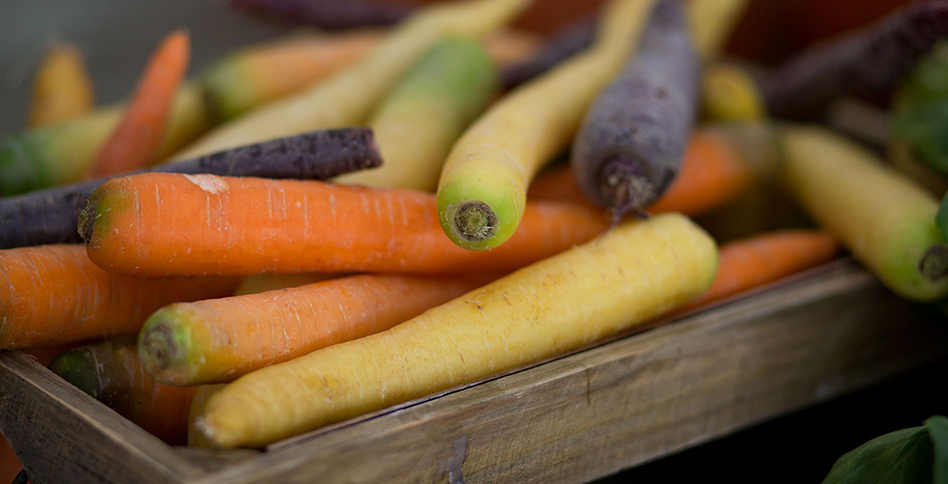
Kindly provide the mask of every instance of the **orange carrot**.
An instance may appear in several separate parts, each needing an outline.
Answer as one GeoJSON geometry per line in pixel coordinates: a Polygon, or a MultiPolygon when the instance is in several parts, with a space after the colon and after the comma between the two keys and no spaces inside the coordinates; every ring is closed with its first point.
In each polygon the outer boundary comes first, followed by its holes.
{"type": "Polygon", "coordinates": [[[126,110],[123,118],[112,135],[102,148],[90,172],[90,178],[110,175],[145,167],[153,162],[163,137],[169,116],[173,108],[175,95],[187,69],[190,55],[190,42],[188,34],[183,31],[176,31],[165,38],[151,58],[144,72],[134,95],[126,110]]]}
{"type": "Polygon", "coordinates": [[[454,278],[362,274],[288,289],[222,299],[173,304],[157,311],[146,321],[139,339],[139,355],[147,371],[161,382],[173,385],[189,385],[229,382],[246,373],[273,364],[283,362],[325,347],[383,331],[418,315],[426,310],[460,296],[494,279],[485,276],[454,278]]]}
{"type": "Polygon", "coordinates": [[[61,353],[49,365],[51,371],[111,408],[137,425],[171,445],[184,445],[187,441],[188,416],[193,397],[198,388],[170,386],[156,381],[146,372],[139,358],[135,337],[121,336],[98,343],[80,347],[61,353]]]}
{"type": "MultiPolygon", "coordinates": [[[[697,216],[705,213],[736,197],[748,187],[753,176],[752,171],[740,152],[730,145],[728,140],[710,131],[696,130],[692,136],[678,175],[666,193],[647,209],[651,213],[679,212],[691,216],[697,216]]],[[[567,165],[551,171],[538,178],[530,187],[527,199],[538,200],[558,200],[595,206],[582,191],[567,165]]]]}
{"type": "Polygon", "coordinates": [[[83,55],[75,46],[65,43],[58,43],[51,47],[38,72],[32,89],[32,103],[29,119],[29,126],[34,128],[69,120],[89,112],[94,107],[94,92],[91,79],[85,67],[83,55]]]}
{"type": "Polygon", "coordinates": [[[340,185],[322,182],[153,173],[111,179],[94,192],[86,209],[80,215],[80,231],[86,241],[89,255],[95,263],[110,271],[147,277],[218,275],[250,275],[263,272],[282,273],[311,272],[367,272],[447,274],[509,271],[549,256],[589,240],[607,230],[610,222],[602,210],[561,203],[529,204],[522,227],[511,241],[492,251],[474,252],[457,247],[444,235],[438,220],[434,196],[425,192],[340,185]]]}
{"type": "Polygon", "coordinates": [[[0,250],[0,350],[63,343],[114,334],[136,333],[150,313],[168,304],[230,295],[240,281],[235,279],[214,278],[185,280],[141,280],[113,274],[100,269],[90,261],[82,245],[50,245],[35,247],[0,250]]]}
{"type": "Polygon", "coordinates": [[[675,314],[680,314],[771,282],[815,266],[833,259],[839,253],[839,245],[833,237],[824,232],[813,230],[783,230],[761,234],[744,240],[737,240],[723,244],[720,248],[718,270],[711,286],[702,296],[676,311],[675,314]]]}

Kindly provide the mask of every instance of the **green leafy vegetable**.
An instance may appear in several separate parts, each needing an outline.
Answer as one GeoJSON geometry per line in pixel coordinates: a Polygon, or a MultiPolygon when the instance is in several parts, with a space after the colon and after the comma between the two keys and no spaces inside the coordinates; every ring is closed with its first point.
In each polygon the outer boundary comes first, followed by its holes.
{"type": "Polygon", "coordinates": [[[897,138],[907,143],[913,155],[930,167],[944,174],[948,174],[948,136],[944,136],[948,129],[948,99],[939,99],[909,108],[903,113],[897,116],[894,121],[894,132],[897,138]]]}
{"type": "Polygon", "coordinates": [[[844,455],[836,462],[822,484],[920,484],[925,483],[948,484],[948,418],[941,416],[934,416],[925,421],[924,426],[905,429],[886,434],[870,441],[844,455]]]}
{"type": "Polygon", "coordinates": [[[932,482],[932,468],[933,452],[931,440],[925,427],[914,427],[893,432],[874,439],[842,456],[834,465],[822,484],[867,484],[872,483],[901,484],[912,484],[932,482]]]}
{"type": "Polygon", "coordinates": [[[944,416],[934,416],[925,421],[925,427],[928,431],[934,446],[933,482],[936,484],[948,484],[948,419],[944,416]]]}

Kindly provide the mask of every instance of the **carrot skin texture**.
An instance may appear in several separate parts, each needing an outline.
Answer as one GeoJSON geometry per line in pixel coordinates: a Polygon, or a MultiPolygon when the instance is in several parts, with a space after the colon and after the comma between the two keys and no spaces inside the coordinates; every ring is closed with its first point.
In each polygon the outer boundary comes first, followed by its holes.
{"type": "Polygon", "coordinates": [[[90,178],[106,176],[145,167],[154,161],[173,106],[175,94],[186,73],[190,57],[190,37],[185,31],[177,31],[166,37],[161,43],[150,60],[120,123],[111,137],[106,141],[89,173],[90,178]]]}
{"type": "Polygon", "coordinates": [[[435,197],[428,193],[396,189],[378,189],[310,181],[239,178],[152,173],[112,179],[95,191],[83,218],[90,222],[84,231],[90,258],[107,270],[145,277],[216,275],[250,275],[263,272],[284,273],[311,272],[376,272],[430,274],[455,274],[475,272],[505,272],[559,252],[597,236],[608,228],[609,222],[602,212],[566,204],[532,204],[524,226],[509,248],[484,253],[470,252],[454,245],[442,233],[435,210],[435,197]]]}
{"type": "Polygon", "coordinates": [[[934,223],[939,204],[928,192],[903,175],[886,166],[870,151],[838,135],[816,127],[786,125],[780,127],[785,155],[780,176],[795,197],[823,228],[839,240],[891,290],[909,300],[922,302],[936,300],[948,295],[948,247],[934,223]]]}
{"type": "Polygon", "coordinates": [[[139,355],[147,371],[161,382],[173,385],[190,385],[229,382],[251,371],[295,358],[325,347],[383,331],[414,317],[426,310],[460,296],[489,281],[482,277],[443,278],[394,275],[366,275],[353,276],[282,290],[206,301],[172,304],[157,311],[146,322],[139,337],[139,355]]]}
{"type": "MultiPolygon", "coordinates": [[[[372,132],[365,128],[347,128],[306,133],[288,138],[282,138],[189,160],[152,166],[138,172],[161,172],[280,178],[325,180],[345,173],[381,166],[382,160],[372,132]]],[[[0,222],[5,229],[0,231],[0,249],[58,243],[80,243],[82,239],[76,229],[79,212],[97,187],[115,176],[110,176],[69,185],[41,190],[13,197],[0,198],[0,222]]]]}
{"type": "Polygon", "coordinates": [[[573,144],[571,165],[581,187],[590,199],[614,212],[617,218],[627,212],[638,213],[659,198],[678,174],[696,113],[700,65],[692,43],[683,6],[679,0],[661,0],[656,6],[641,39],[639,48],[620,74],[600,95],[587,114],[573,144]]]}
{"type": "Polygon", "coordinates": [[[261,446],[273,441],[570,351],[631,328],[700,295],[712,281],[717,259],[713,239],[683,216],[667,213],[643,222],[637,221],[621,225],[595,241],[526,267],[384,332],[323,349],[297,359],[246,375],[211,396],[194,425],[217,447],[261,446]]]}
{"type": "Polygon", "coordinates": [[[184,445],[187,441],[188,419],[190,404],[198,387],[182,387],[166,385],[154,380],[145,370],[140,361],[134,337],[117,337],[98,343],[84,346],[67,351],[56,357],[49,366],[50,370],[150,433],[158,437],[170,445],[184,445]]]}
{"type": "Polygon", "coordinates": [[[720,246],[718,269],[710,288],[697,299],[675,311],[679,314],[710,304],[733,295],[761,286],[832,260],[840,251],[839,243],[827,233],[813,230],[782,230],[773,232],[763,233],[747,239],[728,242],[720,246]]]}
{"type": "Polygon", "coordinates": [[[770,114],[775,117],[793,120],[811,120],[820,116],[832,101],[847,94],[869,94],[891,89],[905,72],[939,39],[948,34],[948,3],[941,0],[929,0],[914,3],[892,14],[876,24],[851,34],[816,45],[802,52],[772,72],[760,85],[770,114]]]}
{"type": "Polygon", "coordinates": [[[78,245],[53,245],[0,251],[0,309],[0,349],[14,349],[72,342],[96,337],[137,332],[148,316],[158,308],[174,302],[198,300],[229,295],[240,282],[236,279],[213,278],[186,280],[143,280],[112,274],[94,265],[85,254],[85,247],[78,245]]]}
{"type": "Polygon", "coordinates": [[[83,55],[75,46],[65,43],[58,43],[51,47],[38,72],[33,86],[31,106],[28,125],[32,128],[54,124],[72,119],[87,113],[94,107],[94,91],[91,79],[85,67],[83,55]]]}
{"type": "Polygon", "coordinates": [[[413,5],[401,3],[381,3],[368,0],[321,0],[317,1],[299,0],[230,0],[230,5],[243,10],[266,17],[289,23],[312,26],[327,30],[340,30],[358,27],[392,25],[406,18],[413,9],[413,5]]]}

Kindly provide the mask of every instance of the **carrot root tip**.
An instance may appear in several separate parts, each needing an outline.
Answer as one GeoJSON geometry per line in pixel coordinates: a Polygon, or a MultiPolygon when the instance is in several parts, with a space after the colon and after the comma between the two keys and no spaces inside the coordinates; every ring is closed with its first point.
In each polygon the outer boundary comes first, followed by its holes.
{"type": "Polygon", "coordinates": [[[924,255],[921,259],[919,265],[919,270],[923,277],[930,281],[934,282],[942,279],[948,276],[948,247],[944,244],[938,244],[931,247],[924,255]]]}
{"type": "Polygon", "coordinates": [[[632,211],[639,213],[656,198],[656,189],[639,164],[635,161],[621,158],[614,158],[605,163],[600,173],[600,185],[599,190],[603,200],[612,211],[616,218],[621,218],[625,213],[632,211]]]}
{"type": "Polygon", "coordinates": [[[183,358],[184,348],[179,344],[173,329],[165,325],[155,325],[149,327],[142,332],[139,348],[143,364],[152,372],[156,370],[167,370],[176,362],[183,358]]]}
{"type": "Polygon", "coordinates": [[[97,200],[93,199],[90,199],[85,209],[80,212],[78,220],[78,232],[87,245],[92,239],[97,204],[97,200]]]}
{"type": "Polygon", "coordinates": [[[491,238],[495,234],[498,221],[498,217],[490,205],[484,202],[475,200],[468,200],[457,204],[455,214],[452,220],[452,227],[459,238],[472,243],[480,242],[491,238]]]}

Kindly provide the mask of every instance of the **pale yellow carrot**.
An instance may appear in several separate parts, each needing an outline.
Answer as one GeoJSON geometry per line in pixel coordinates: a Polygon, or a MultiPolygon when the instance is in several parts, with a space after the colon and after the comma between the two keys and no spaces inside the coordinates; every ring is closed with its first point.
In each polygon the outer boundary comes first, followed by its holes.
{"type": "Polygon", "coordinates": [[[688,4],[689,14],[691,21],[691,33],[700,57],[706,60],[719,56],[723,50],[735,26],[743,14],[748,4],[748,0],[690,0],[688,4]]]}
{"type": "Polygon", "coordinates": [[[699,296],[711,283],[718,259],[714,242],[706,233],[680,214],[665,214],[619,226],[601,238],[525,268],[381,333],[319,350],[302,357],[248,374],[211,396],[195,425],[212,444],[219,447],[260,446],[286,437],[455,386],[581,347],[638,325],[699,296]]]}
{"type": "Polygon", "coordinates": [[[33,128],[53,124],[75,118],[91,111],[94,106],[94,91],[91,79],[85,67],[84,57],[78,48],[68,43],[57,43],[50,48],[38,72],[33,86],[32,103],[29,119],[29,126],[33,128]]]}

